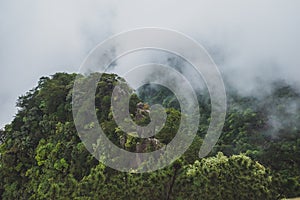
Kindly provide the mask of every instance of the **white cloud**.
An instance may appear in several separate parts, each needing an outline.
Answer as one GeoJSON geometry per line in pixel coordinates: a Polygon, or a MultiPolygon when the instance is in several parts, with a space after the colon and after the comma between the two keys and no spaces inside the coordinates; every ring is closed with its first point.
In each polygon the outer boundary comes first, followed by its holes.
{"type": "Polygon", "coordinates": [[[279,78],[287,79],[298,84],[300,83],[299,74],[300,60],[298,59],[300,50],[300,17],[299,13],[300,1],[294,0],[285,1],[275,0],[249,0],[241,1],[237,0],[221,1],[210,0],[204,1],[175,1],[171,0],[159,1],[145,1],[141,0],[123,1],[70,1],[30,1],[0,1],[0,64],[1,68],[0,81],[1,112],[0,119],[0,126],[10,121],[15,111],[14,107],[17,97],[35,86],[39,77],[51,74],[60,71],[76,72],[81,62],[88,52],[97,44],[112,34],[133,28],[148,26],[171,28],[187,34],[202,43],[213,55],[221,70],[237,88],[249,90],[253,89],[257,78],[272,80],[279,78]]]}

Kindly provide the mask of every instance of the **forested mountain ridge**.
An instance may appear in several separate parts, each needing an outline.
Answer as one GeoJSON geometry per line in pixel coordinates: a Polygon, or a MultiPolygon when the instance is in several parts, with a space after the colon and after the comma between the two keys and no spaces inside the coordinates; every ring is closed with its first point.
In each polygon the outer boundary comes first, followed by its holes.
{"type": "MultiPolygon", "coordinates": [[[[209,157],[199,160],[198,153],[207,128],[210,114],[209,98],[205,95],[198,95],[202,116],[198,134],[189,150],[178,160],[167,168],[150,173],[138,174],[122,173],[105,166],[92,157],[80,140],[74,125],[72,113],[72,88],[76,74],[58,73],[50,77],[41,77],[38,86],[19,98],[17,105],[19,110],[11,124],[6,125],[1,131],[0,162],[0,191],[2,199],[280,199],[284,197],[294,197],[300,195],[300,126],[299,122],[300,112],[299,94],[292,87],[282,83],[276,83],[270,93],[260,98],[252,97],[243,97],[234,92],[228,93],[228,113],[223,131],[218,143],[209,157]]],[[[165,126],[155,138],[159,141],[158,145],[133,137],[126,137],[113,120],[110,107],[110,96],[115,85],[123,79],[114,74],[103,74],[101,79],[98,83],[95,99],[99,123],[109,139],[117,145],[129,151],[138,151],[138,144],[145,144],[141,151],[151,151],[156,148],[160,148],[172,139],[177,130],[180,117],[180,110],[174,96],[165,88],[149,85],[139,89],[137,96],[133,92],[130,103],[130,112],[135,122],[139,124],[149,124],[149,117],[147,113],[148,105],[163,100],[162,104],[167,108],[168,117],[165,126]]]]}

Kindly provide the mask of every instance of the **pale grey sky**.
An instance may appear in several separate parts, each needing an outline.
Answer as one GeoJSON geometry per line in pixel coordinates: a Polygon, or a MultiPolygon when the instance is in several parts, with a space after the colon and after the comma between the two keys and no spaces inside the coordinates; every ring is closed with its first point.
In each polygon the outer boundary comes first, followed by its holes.
{"type": "Polygon", "coordinates": [[[209,52],[215,55],[221,71],[239,89],[252,89],[257,78],[272,80],[282,78],[299,85],[300,63],[300,27],[300,0],[246,0],[242,1],[238,0],[220,1],[212,0],[200,1],[196,0],[188,1],[175,1],[171,0],[157,1],[136,0],[132,1],[98,1],[94,0],[64,1],[13,1],[0,1],[0,64],[1,68],[0,81],[0,127],[10,122],[16,110],[15,103],[18,97],[36,85],[39,77],[53,74],[58,71],[77,72],[82,61],[89,51],[100,42],[115,33],[134,28],[150,26],[174,29],[189,35],[208,48],[209,52]]]}

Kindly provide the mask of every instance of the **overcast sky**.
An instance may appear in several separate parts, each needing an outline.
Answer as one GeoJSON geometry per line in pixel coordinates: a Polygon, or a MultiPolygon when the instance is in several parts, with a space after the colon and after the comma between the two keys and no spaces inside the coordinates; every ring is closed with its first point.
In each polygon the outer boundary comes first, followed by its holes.
{"type": "Polygon", "coordinates": [[[215,1],[211,0],[203,1],[176,1],[172,0],[158,1],[145,1],[141,0],[131,1],[87,1],[83,0],[75,1],[11,1],[0,1],[0,64],[1,68],[0,81],[0,128],[10,122],[16,111],[15,102],[19,96],[35,86],[40,77],[64,71],[69,72],[77,72],[81,63],[89,51],[100,42],[113,34],[134,28],[149,26],[169,28],[177,30],[191,36],[206,47],[218,64],[222,73],[239,89],[253,89],[257,78],[268,80],[284,79],[296,85],[300,84],[300,13],[300,0],[273,0],[215,1]]]}

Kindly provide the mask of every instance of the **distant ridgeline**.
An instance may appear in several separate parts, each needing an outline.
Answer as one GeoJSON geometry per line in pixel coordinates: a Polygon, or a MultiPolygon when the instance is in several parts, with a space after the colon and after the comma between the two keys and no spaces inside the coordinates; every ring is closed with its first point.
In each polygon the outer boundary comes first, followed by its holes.
{"type": "MultiPolygon", "coordinates": [[[[208,158],[198,159],[198,153],[210,121],[210,101],[208,93],[204,91],[198,91],[198,97],[201,116],[198,133],[188,151],[169,167],[150,173],[137,174],[131,173],[122,173],[105,166],[90,155],[79,138],[73,122],[72,109],[72,89],[76,74],[58,73],[50,77],[41,77],[38,86],[19,98],[17,102],[18,112],[12,122],[6,126],[0,133],[0,194],[3,199],[134,199],[278,199],[286,197],[300,196],[300,107],[299,94],[291,87],[283,83],[274,83],[273,89],[267,94],[256,97],[243,97],[233,90],[228,90],[228,112],[224,128],[221,137],[208,158]]],[[[150,122],[149,113],[149,105],[158,103],[163,104],[167,111],[167,119],[164,127],[158,134],[151,138],[141,139],[125,134],[116,124],[112,116],[111,105],[111,96],[114,86],[123,79],[114,74],[103,74],[97,85],[97,90],[95,96],[95,104],[99,123],[107,136],[114,144],[130,152],[150,152],[156,149],[162,148],[172,140],[176,133],[180,122],[180,107],[176,98],[168,89],[162,86],[148,84],[132,92],[129,111],[133,120],[140,125],[145,125],[150,122]]]]}

